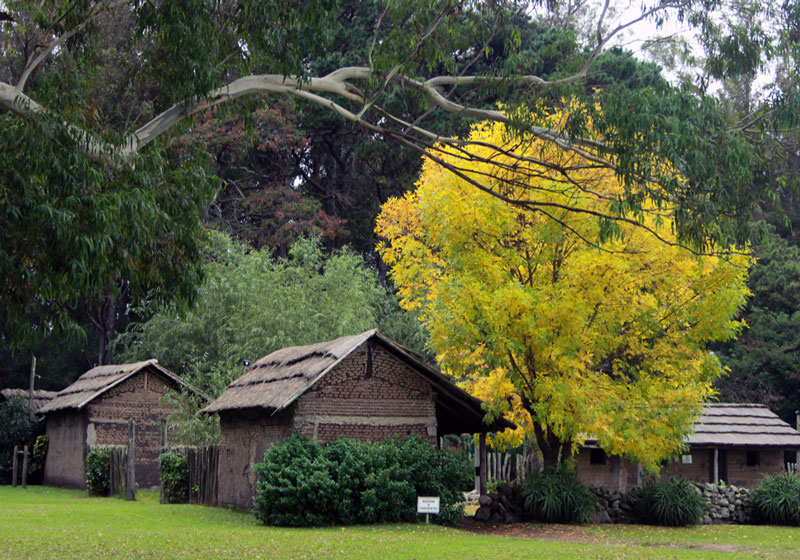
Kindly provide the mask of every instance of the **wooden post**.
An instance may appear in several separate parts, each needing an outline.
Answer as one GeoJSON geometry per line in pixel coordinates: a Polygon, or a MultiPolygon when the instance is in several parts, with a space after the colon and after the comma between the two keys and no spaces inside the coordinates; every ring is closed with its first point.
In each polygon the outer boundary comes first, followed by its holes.
{"type": "Polygon", "coordinates": [[[714,447],[714,455],[713,462],[714,460],[713,471],[713,479],[712,484],[718,484],[719,480],[719,448],[714,447]]]}
{"type": "Polygon", "coordinates": [[[17,487],[17,466],[18,446],[15,445],[13,449],[12,466],[12,487],[17,487]]]}
{"type": "Polygon", "coordinates": [[[479,491],[480,495],[486,494],[487,490],[487,465],[486,433],[481,433],[479,439],[480,465],[480,480],[479,491]]]}
{"type": "Polygon", "coordinates": [[[22,489],[26,489],[27,485],[27,475],[28,469],[29,455],[28,446],[26,445],[23,452],[22,475],[22,489]]]}
{"type": "Polygon", "coordinates": [[[32,354],[31,358],[31,362],[29,384],[29,414],[32,421],[35,417],[33,405],[33,398],[34,384],[36,365],[36,357],[32,354]]]}
{"type": "Polygon", "coordinates": [[[126,497],[130,500],[135,500],[135,425],[134,420],[130,419],[128,425],[128,437],[126,475],[126,497]]]}

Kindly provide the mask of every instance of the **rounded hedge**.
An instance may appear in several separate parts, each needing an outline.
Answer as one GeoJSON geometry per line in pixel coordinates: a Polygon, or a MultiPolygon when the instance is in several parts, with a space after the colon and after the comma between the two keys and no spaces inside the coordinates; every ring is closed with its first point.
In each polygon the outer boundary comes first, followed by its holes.
{"type": "Polygon", "coordinates": [[[86,485],[88,493],[92,495],[103,496],[108,496],[110,489],[109,471],[110,465],[110,451],[105,448],[100,447],[91,449],[86,458],[86,485]]]}
{"type": "Polygon", "coordinates": [[[671,526],[686,526],[696,524],[706,506],[706,500],[692,483],[678,477],[671,477],[664,480],[650,480],[640,489],[640,499],[636,506],[636,512],[643,523],[654,525],[671,526]]]}
{"type": "Polygon", "coordinates": [[[287,526],[314,526],[334,524],[358,524],[412,521],[416,519],[416,496],[440,496],[442,513],[432,518],[436,523],[453,525],[464,516],[461,491],[470,489],[473,483],[472,467],[468,457],[448,450],[436,451],[424,439],[417,437],[373,443],[364,443],[344,438],[323,446],[308,437],[296,434],[268,448],[263,462],[254,465],[258,478],[255,498],[256,516],[265,524],[287,526]]]}
{"type": "Polygon", "coordinates": [[[776,525],[800,525],[800,476],[796,474],[783,473],[775,476],[767,476],[762,481],[750,494],[750,500],[754,508],[754,513],[758,521],[776,525]]]}
{"type": "Polygon", "coordinates": [[[547,466],[543,471],[531,473],[525,480],[523,490],[525,502],[525,508],[534,520],[551,523],[589,523],[596,500],[594,494],[578,478],[573,470],[563,465],[547,466]]]}
{"type": "Polygon", "coordinates": [[[186,503],[189,499],[189,486],[188,481],[189,477],[187,459],[181,455],[175,452],[164,452],[159,457],[159,466],[162,498],[165,503],[186,503]]]}

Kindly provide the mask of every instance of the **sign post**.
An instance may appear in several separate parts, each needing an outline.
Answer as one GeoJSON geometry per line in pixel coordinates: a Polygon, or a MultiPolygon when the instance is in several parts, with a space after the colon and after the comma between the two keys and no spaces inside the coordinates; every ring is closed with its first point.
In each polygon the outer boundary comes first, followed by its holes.
{"type": "Polygon", "coordinates": [[[419,496],[417,503],[417,513],[426,515],[426,524],[429,524],[429,518],[430,514],[439,514],[440,510],[440,497],[423,497],[419,496]]]}

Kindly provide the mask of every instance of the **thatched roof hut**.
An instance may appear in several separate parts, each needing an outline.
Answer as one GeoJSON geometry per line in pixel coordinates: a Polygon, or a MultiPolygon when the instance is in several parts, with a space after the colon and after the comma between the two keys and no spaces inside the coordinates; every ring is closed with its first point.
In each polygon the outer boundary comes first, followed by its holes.
{"type": "MultiPolygon", "coordinates": [[[[33,390],[31,406],[34,413],[38,413],[43,406],[51,401],[57,394],[58,392],[41,390],[33,390]]],[[[28,402],[30,395],[29,390],[23,389],[8,388],[0,390],[0,396],[2,401],[7,401],[16,396],[21,398],[28,402]]]]}
{"type": "Polygon", "coordinates": [[[72,384],[57,393],[55,397],[39,411],[43,414],[69,409],[79,410],[111,389],[117,386],[146,368],[152,368],[179,387],[184,387],[193,391],[198,392],[186,384],[182,379],[167,369],[159,365],[156,358],[144,361],[127,364],[97,366],[84,373],[72,384]]]}
{"type": "Polygon", "coordinates": [[[727,403],[707,403],[703,408],[700,418],[695,422],[694,431],[687,439],[687,443],[693,447],[723,446],[728,447],[773,447],[800,448],[800,432],[781,419],[764,404],[727,403]]]}
{"type": "Polygon", "coordinates": [[[176,409],[164,397],[171,392],[178,392],[185,388],[199,394],[172,372],[158,364],[157,360],[153,359],[134,363],[98,366],[84,373],[73,383],[61,391],[39,411],[45,416],[49,444],[44,476],[45,483],[79,488],[85,486],[85,457],[91,447],[97,445],[126,445],[128,440],[128,425],[131,420],[135,423],[136,481],[142,488],[158,487],[159,483],[158,461],[164,432],[163,421],[176,409]]]}
{"type": "Polygon", "coordinates": [[[417,354],[372,329],[362,333],[316,344],[283,348],[260,359],[251,366],[247,373],[230,384],[225,393],[202,411],[206,413],[248,409],[262,409],[274,414],[287,408],[355,351],[370,341],[377,343],[390,353],[403,361],[421,375],[435,388],[438,406],[437,421],[441,433],[485,433],[502,431],[507,428],[515,428],[514,424],[502,418],[488,424],[484,422],[485,414],[481,407],[481,401],[460,388],[447,377],[430,366],[417,354]]]}
{"type": "Polygon", "coordinates": [[[315,344],[281,349],[255,362],[245,374],[231,384],[223,395],[204,409],[204,413],[219,413],[221,430],[218,487],[218,499],[220,503],[251,507],[256,481],[252,463],[261,461],[267,448],[294,433],[304,434],[323,443],[342,437],[374,441],[390,437],[417,435],[436,445],[444,434],[476,433],[481,434],[481,447],[485,456],[485,434],[515,427],[503,418],[486,424],[480,401],[457,386],[447,377],[424,362],[418,355],[374,330],[315,344]]]}

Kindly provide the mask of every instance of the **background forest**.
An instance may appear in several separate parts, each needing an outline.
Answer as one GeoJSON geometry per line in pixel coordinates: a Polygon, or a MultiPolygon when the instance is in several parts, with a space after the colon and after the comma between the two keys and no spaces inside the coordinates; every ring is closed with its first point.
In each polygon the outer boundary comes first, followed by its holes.
{"type": "MultiPolygon", "coordinates": [[[[104,263],[71,285],[73,294],[62,299],[60,279],[41,281],[48,288],[33,302],[24,299],[6,260],[1,274],[6,294],[0,324],[0,387],[27,387],[31,356],[37,356],[36,389],[60,390],[93,365],[154,357],[213,396],[241,373],[243,360],[253,361],[277,348],[338,337],[375,327],[435,364],[426,332],[413,312],[402,310],[386,264],[376,249],[375,221],[383,204],[412,190],[423,166],[419,148],[407,142],[386,140],[368,126],[381,127],[389,114],[407,124],[426,118],[430,129],[451,137],[464,137],[479,119],[467,113],[434,113],[424,98],[387,89],[379,112],[363,115],[367,125],[353,123],[318,104],[275,93],[246,97],[200,112],[166,132],[133,170],[105,175],[87,163],[71,169],[44,159],[64,157],[44,146],[47,135],[33,134],[9,113],[0,115],[0,161],[4,169],[39,178],[39,186],[20,195],[10,171],[4,178],[3,247],[36,247],[36,257],[56,268],[63,245],[82,243],[87,262],[104,263]],[[69,205],[80,207],[82,229],[77,232],[62,214],[69,205]],[[63,225],[58,238],[46,233],[37,220],[63,225]],[[126,247],[125,254],[105,253],[105,243],[126,247]],[[59,192],[65,184],[81,184],[76,192],[59,192]]],[[[796,91],[796,68],[788,61],[797,56],[798,10],[789,2],[771,14],[784,50],[764,47],[772,30],[750,21],[759,5],[744,3],[723,22],[702,26],[701,45],[653,41],[646,51],[601,44],[593,51],[593,23],[603,5],[586,2],[552,2],[510,12],[487,33],[478,20],[458,19],[460,3],[445,3],[465,44],[447,54],[415,52],[402,69],[425,80],[451,71],[449,64],[461,64],[472,73],[496,76],[535,75],[547,81],[578,74],[591,58],[591,70],[567,90],[538,91],[538,102],[553,105],[565,94],[605,95],[604,104],[617,103],[614,126],[640,126],[649,109],[630,100],[701,98],[716,111],[704,127],[765,120],[796,91]]],[[[753,295],[739,317],[748,325],[736,340],[715,346],[714,351],[731,373],[716,383],[720,400],[764,402],[790,423],[800,400],[800,207],[794,182],[798,165],[798,128],[786,125],[765,147],[757,170],[739,177],[748,202],[733,201],[745,216],[755,262],[747,284],[753,295]]],[[[168,36],[190,29],[210,35],[209,21],[173,18],[165,25],[159,3],[140,3],[154,10],[96,18],[90,41],[57,56],[29,77],[25,72],[43,28],[56,29],[65,22],[41,23],[47,14],[24,10],[24,3],[11,2],[3,27],[0,78],[5,81],[28,80],[27,92],[42,99],[59,97],[64,115],[102,137],[148,119],[203,85],[181,83],[193,53],[167,66],[168,54],[155,38],[140,52],[131,47],[152,26],[168,36]]],[[[388,13],[382,1],[310,2],[324,15],[326,49],[311,47],[313,28],[275,67],[299,57],[307,76],[323,76],[339,68],[372,64],[375,25],[388,13]]],[[[471,89],[459,101],[484,110],[516,98],[513,85],[471,89]]],[[[196,44],[198,58],[224,51],[223,36],[216,45],[196,44]]],[[[748,142],[749,124],[737,133],[748,142]]],[[[278,12],[263,17],[290,17],[278,12]]]]}

